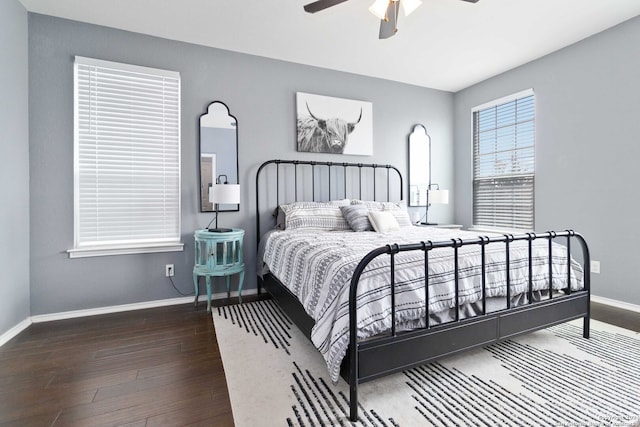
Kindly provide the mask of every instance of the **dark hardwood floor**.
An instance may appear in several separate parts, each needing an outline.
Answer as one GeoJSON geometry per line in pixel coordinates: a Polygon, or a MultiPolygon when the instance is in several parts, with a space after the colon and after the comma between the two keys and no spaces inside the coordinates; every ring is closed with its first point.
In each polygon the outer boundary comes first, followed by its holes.
{"type": "Polygon", "coordinates": [[[591,305],[591,318],[597,320],[637,332],[640,332],[640,313],[632,311],[626,310],[603,304],[592,302],[591,305]]]}
{"type": "MultiPolygon", "coordinates": [[[[232,426],[233,420],[221,359],[211,318],[201,303],[197,310],[190,304],[36,324],[32,325],[0,349],[0,426],[173,426],[232,426]]],[[[592,318],[640,332],[640,314],[592,303],[592,318]]]]}
{"type": "Polygon", "coordinates": [[[133,426],[233,426],[233,420],[224,373],[211,317],[201,303],[197,310],[190,304],[43,323],[33,324],[0,349],[0,426],[65,426],[69,425],[98,426],[122,425],[133,426]]]}

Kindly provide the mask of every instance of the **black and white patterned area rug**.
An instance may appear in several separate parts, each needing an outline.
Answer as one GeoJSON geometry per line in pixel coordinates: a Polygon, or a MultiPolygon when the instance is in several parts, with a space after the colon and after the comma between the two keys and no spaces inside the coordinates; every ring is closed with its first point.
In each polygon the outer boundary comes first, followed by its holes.
{"type": "Polygon", "coordinates": [[[359,389],[360,422],[352,424],[348,419],[348,384],[341,379],[336,385],[331,382],[323,359],[311,343],[281,311],[275,302],[268,300],[213,309],[213,319],[224,367],[236,426],[321,426],[325,425],[406,426],[640,426],[640,334],[592,320],[591,339],[582,338],[581,321],[561,325],[390,376],[361,385],[359,389]]]}

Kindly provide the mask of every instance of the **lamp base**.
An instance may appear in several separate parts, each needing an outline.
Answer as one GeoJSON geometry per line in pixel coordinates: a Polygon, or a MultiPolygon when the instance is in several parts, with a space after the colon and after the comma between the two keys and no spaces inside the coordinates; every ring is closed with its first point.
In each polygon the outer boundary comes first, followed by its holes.
{"type": "Polygon", "coordinates": [[[229,232],[234,231],[230,228],[210,228],[206,230],[209,232],[214,232],[218,233],[229,232]]]}

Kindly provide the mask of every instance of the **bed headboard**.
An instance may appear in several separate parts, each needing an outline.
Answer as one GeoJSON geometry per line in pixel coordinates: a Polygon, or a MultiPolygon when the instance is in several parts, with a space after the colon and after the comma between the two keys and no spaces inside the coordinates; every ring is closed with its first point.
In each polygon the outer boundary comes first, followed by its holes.
{"type": "Polygon", "coordinates": [[[384,201],[396,201],[403,200],[403,176],[396,167],[389,165],[358,163],[312,161],[298,160],[277,160],[265,161],[259,168],[256,174],[256,219],[257,241],[261,239],[261,231],[272,227],[275,222],[273,215],[275,208],[281,204],[297,201],[325,201],[350,198],[354,199],[384,201]]]}

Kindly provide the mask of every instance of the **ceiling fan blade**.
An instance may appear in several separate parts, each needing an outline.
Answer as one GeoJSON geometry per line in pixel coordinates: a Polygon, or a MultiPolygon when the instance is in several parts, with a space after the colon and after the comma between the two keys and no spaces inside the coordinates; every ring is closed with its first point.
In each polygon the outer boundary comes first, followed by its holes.
{"type": "Polygon", "coordinates": [[[386,18],[382,20],[380,24],[379,39],[386,39],[396,34],[397,30],[397,22],[398,8],[399,2],[390,1],[388,7],[387,6],[386,18]]]}
{"type": "Polygon", "coordinates": [[[464,1],[472,3],[476,3],[480,0],[461,0],[464,1]]]}
{"type": "Polygon", "coordinates": [[[336,5],[348,0],[318,0],[314,2],[309,3],[304,6],[304,10],[309,13],[315,13],[336,5]]]}

